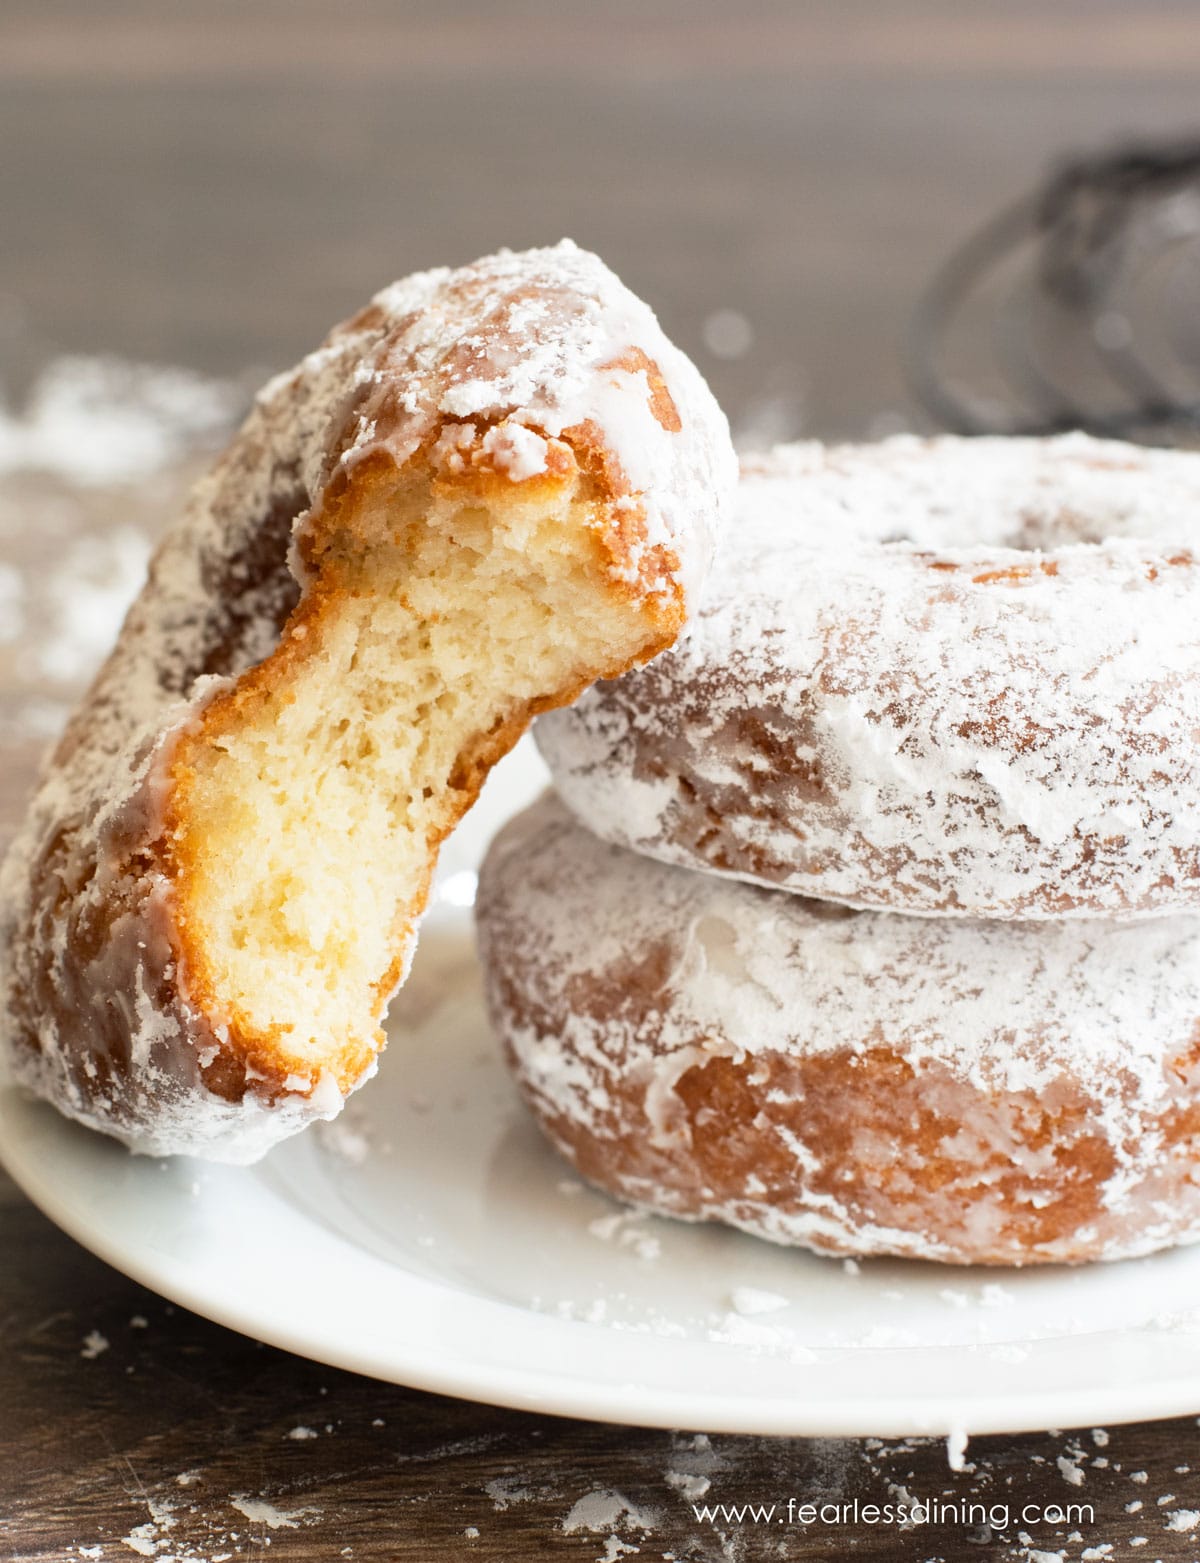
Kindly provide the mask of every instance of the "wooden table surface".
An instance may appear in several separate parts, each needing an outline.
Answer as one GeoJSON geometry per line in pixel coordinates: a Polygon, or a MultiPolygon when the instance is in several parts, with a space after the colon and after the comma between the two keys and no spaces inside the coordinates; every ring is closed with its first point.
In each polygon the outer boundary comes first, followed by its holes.
{"type": "MultiPolygon", "coordinates": [[[[1128,134],[1191,131],[1200,105],[1200,18],[1192,4],[1011,1],[987,7],[922,0],[798,4],[783,0],[583,0],[388,4],[383,0],[175,0],[4,0],[0,23],[0,394],[12,409],[57,354],[111,354],[251,382],[292,360],[379,284],[414,267],[572,234],[612,261],[703,367],[745,439],[874,433],[912,423],[896,350],[918,287],[956,239],[1035,178],[1052,156],[1128,134]]],[[[1193,1559],[1200,1555],[1200,1437],[1195,1420],[972,1441],[965,1472],[950,1473],[943,1444],[698,1437],[522,1415],[385,1386],[267,1349],[170,1306],[87,1255],[0,1180],[0,1558],[361,1559],[764,1559],[1193,1559]],[[1092,1505],[1089,1521],[1003,1528],[761,1525],[697,1520],[674,1473],[709,1476],[708,1502],[886,1501],[896,1485],[927,1496],[1092,1505]],[[615,1526],[587,1495],[616,1490],[651,1524],[615,1526]]],[[[81,594],[98,559],[119,572],[170,511],[182,481],[179,464],[139,485],[86,487],[44,473],[0,477],[0,603],[7,571],[35,598],[68,556],[81,594]]],[[[82,619],[50,658],[34,644],[53,597],[14,637],[0,637],[0,838],[13,829],[40,745],[99,653],[82,619]]]]}

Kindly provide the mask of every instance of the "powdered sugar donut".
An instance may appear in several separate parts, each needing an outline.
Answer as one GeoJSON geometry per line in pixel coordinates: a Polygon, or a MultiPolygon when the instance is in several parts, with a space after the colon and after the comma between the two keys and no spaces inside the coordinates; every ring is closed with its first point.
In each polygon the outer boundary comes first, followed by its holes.
{"type": "Polygon", "coordinates": [[[831,1254],[908,1256],[949,1262],[1019,1265],[1128,1257],[1200,1237],[1200,919],[1170,918],[1121,923],[942,922],[868,913],[665,866],[598,841],[549,797],[505,827],[482,870],[477,912],[490,1013],[523,1094],[548,1137],[588,1180],[623,1199],[668,1215],[727,1223],[768,1239],[831,1254]]]}
{"type": "Polygon", "coordinates": [[[1200,535],[1200,454],[1142,450],[1074,435],[1050,440],[900,438],[861,448],[788,447],[745,464],[738,514],[690,634],[653,665],[592,689],[576,706],[537,723],[538,742],[571,809],[603,837],[662,859],[862,907],[1004,918],[1121,917],[1200,909],[1200,576],[1194,551],[1200,535]]]}
{"type": "Polygon", "coordinates": [[[725,421],[696,370],[664,337],[653,316],[596,258],[568,245],[417,275],[388,289],[291,373],[275,380],[162,547],[113,653],[51,760],[0,882],[3,1038],[16,1076],[70,1115],[143,1151],[250,1160],[315,1117],[330,1117],[375,1067],[386,1000],[407,969],[438,846],[534,713],[670,644],[695,598],[736,473],[725,421]]]}

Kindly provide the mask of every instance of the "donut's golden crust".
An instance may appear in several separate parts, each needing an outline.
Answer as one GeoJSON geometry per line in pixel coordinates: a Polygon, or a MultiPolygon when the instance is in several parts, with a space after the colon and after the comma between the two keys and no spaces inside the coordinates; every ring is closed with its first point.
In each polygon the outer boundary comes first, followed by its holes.
{"type": "Polygon", "coordinates": [[[936,1066],[917,1070],[888,1051],[798,1061],[775,1055],[737,1062],[722,1057],[689,1070],[675,1087],[686,1150],[656,1151],[643,1088],[633,1081],[614,1086],[611,1116],[591,1130],[550,1109],[510,1046],[505,1051],[524,1099],[550,1140],[590,1183],[618,1197],[684,1219],[720,1219],[769,1239],[836,1202],[843,1212],[844,1231],[813,1231],[797,1241],[819,1253],[837,1256],[901,1255],[965,1265],[1075,1264],[1143,1252],[1139,1217],[1152,1210],[1173,1209],[1173,1229],[1154,1241],[1156,1249],[1200,1234],[1200,1195],[1194,1177],[1200,1145],[1200,1078],[1192,1071],[1182,1100],[1159,1120],[1163,1163],[1141,1186],[1138,1203],[1117,1214],[1105,1209],[1101,1191],[1115,1170],[1111,1147],[1090,1125],[1095,1105],[1083,1092],[1062,1087],[1047,1100],[1021,1092],[991,1106],[993,1140],[979,1143],[977,1162],[948,1156],[939,1150],[980,1107],[973,1093],[936,1066]],[[820,1170],[800,1181],[780,1132],[820,1142],[825,1160],[820,1170]],[[1049,1172],[1032,1179],[1004,1148],[1009,1139],[1050,1159],[1049,1172]],[[889,1145],[889,1165],[864,1162],[856,1146],[872,1139],[889,1145]],[[984,1199],[989,1207],[986,1236],[974,1236],[974,1211],[984,1199]]]}
{"type": "Polygon", "coordinates": [[[408,966],[439,843],[472,803],[488,770],[539,712],[576,696],[595,676],[628,668],[672,642],[694,597],[735,472],[724,421],[695,370],[663,338],[652,317],[593,257],[563,246],[411,278],[384,293],[290,375],[275,381],[159,552],[113,653],[52,758],[0,887],[6,1035],[16,1075],[68,1113],[141,1149],[247,1161],[315,1117],[329,1117],[375,1066],[383,1007],[408,966]]]}
{"type": "Polygon", "coordinates": [[[554,803],[542,802],[501,834],[481,875],[478,914],[490,1012],[522,1094],[547,1136],[590,1182],[619,1197],[678,1218],[723,1221],[764,1237],[834,1255],[899,1255],[952,1263],[1020,1266],[1128,1257],[1200,1236],[1200,934],[1186,918],[1132,926],[940,925],[840,909],[675,870],[597,843],[554,803]],[[931,1030],[938,1017],[960,1042],[931,1030]]]}

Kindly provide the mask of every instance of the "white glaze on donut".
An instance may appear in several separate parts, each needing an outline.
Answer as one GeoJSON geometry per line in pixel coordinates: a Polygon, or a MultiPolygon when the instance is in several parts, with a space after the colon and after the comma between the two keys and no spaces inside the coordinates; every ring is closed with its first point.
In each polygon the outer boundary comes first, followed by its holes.
{"type": "Polygon", "coordinates": [[[1200,908],[1200,512],[1200,453],[1155,451],[1073,436],[1046,441],[895,438],[875,447],[791,446],[745,463],[739,510],[690,633],[655,663],[591,690],[575,707],[539,720],[536,736],[568,806],[601,836],[655,857],[866,908],[998,917],[1137,916],[1200,908]]]}

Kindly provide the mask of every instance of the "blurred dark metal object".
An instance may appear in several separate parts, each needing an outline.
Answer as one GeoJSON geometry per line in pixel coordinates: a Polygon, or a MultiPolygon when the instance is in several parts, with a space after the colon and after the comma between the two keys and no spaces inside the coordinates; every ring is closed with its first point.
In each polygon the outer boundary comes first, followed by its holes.
{"type": "Polygon", "coordinates": [[[905,355],[910,384],[923,407],[942,426],[959,433],[1050,433],[1074,428],[1151,442],[1189,443],[1200,440],[1200,139],[1160,144],[1138,144],[1065,162],[1036,191],[1002,211],[967,240],[936,275],[914,313],[905,355]],[[964,344],[979,356],[980,339],[990,346],[984,372],[997,383],[995,392],[972,389],[944,367],[949,347],[964,344]]]}

